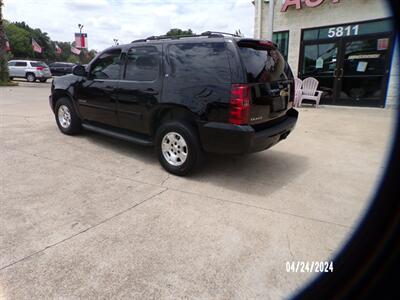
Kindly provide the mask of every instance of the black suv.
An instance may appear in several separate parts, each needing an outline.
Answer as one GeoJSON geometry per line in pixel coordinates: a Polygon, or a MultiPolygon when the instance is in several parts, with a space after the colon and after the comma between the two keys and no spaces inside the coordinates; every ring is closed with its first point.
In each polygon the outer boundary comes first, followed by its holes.
{"type": "Polygon", "coordinates": [[[296,125],[298,113],[293,107],[294,83],[292,72],[275,45],[271,42],[245,38],[218,32],[206,32],[200,35],[180,37],[159,36],[135,41],[129,44],[111,47],[98,54],[86,68],[79,65],[74,67],[73,74],[53,79],[50,102],[59,129],[66,134],[78,134],[82,128],[144,145],[154,145],[161,165],[169,172],[179,175],[186,175],[201,161],[204,152],[227,154],[243,154],[265,150],[287,137],[296,125]]]}
{"type": "Polygon", "coordinates": [[[67,74],[71,74],[74,66],[75,66],[75,64],[66,62],[54,62],[49,65],[49,67],[53,76],[62,76],[67,74]]]}

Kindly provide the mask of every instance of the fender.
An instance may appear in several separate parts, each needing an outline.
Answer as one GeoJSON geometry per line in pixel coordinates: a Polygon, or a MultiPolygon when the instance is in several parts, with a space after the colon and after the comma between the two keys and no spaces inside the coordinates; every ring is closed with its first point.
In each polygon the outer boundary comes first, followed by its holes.
{"type": "Polygon", "coordinates": [[[69,97],[79,117],[81,117],[78,104],[77,105],[77,100],[75,96],[75,86],[81,82],[82,78],[71,74],[53,79],[52,88],[52,101],[53,109],[54,111],[54,106],[57,99],[64,96],[69,97]]]}

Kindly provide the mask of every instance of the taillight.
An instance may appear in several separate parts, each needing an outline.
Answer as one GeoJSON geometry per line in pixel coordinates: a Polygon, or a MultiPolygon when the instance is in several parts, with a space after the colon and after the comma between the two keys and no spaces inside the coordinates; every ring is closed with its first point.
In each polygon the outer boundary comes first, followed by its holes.
{"type": "Polygon", "coordinates": [[[245,84],[233,84],[231,89],[230,108],[229,117],[229,121],[231,124],[242,125],[249,123],[250,109],[251,90],[249,85],[245,84]]]}
{"type": "Polygon", "coordinates": [[[36,70],[41,71],[45,68],[41,66],[38,67],[36,67],[36,70]]]}

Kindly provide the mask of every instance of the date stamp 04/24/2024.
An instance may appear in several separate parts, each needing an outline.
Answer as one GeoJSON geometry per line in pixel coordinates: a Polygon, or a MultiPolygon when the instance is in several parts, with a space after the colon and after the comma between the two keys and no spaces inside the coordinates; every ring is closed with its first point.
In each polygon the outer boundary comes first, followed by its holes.
{"type": "Polygon", "coordinates": [[[287,261],[286,264],[286,272],[293,273],[327,273],[332,272],[334,271],[333,262],[331,261],[287,261]]]}

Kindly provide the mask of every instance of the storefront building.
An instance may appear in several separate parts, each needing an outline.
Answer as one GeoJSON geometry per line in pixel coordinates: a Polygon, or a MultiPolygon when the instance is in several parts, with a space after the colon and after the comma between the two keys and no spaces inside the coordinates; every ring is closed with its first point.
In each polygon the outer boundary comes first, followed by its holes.
{"type": "MultiPolygon", "coordinates": [[[[394,27],[394,21],[385,0],[275,0],[273,18],[273,40],[287,59],[295,75],[300,78],[313,77],[317,79],[320,84],[318,89],[324,92],[321,104],[375,107],[398,107],[397,96],[399,85],[398,46],[395,42],[396,38],[394,27]]],[[[270,0],[255,0],[255,38],[267,39],[270,14],[270,0]]]]}

